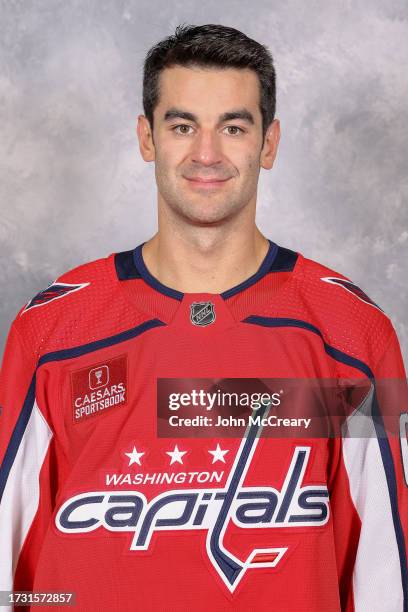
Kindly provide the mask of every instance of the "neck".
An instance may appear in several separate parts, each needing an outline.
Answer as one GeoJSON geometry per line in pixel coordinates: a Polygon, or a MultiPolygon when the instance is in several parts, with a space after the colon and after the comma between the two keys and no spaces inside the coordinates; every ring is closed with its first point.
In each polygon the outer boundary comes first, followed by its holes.
{"type": "Polygon", "coordinates": [[[196,231],[170,233],[159,230],[143,247],[142,253],[145,264],[151,274],[163,284],[184,293],[221,293],[242,282],[257,272],[269,248],[269,242],[254,224],[244,231],[227,232],[224,228],[192,228],[196,231]]]}

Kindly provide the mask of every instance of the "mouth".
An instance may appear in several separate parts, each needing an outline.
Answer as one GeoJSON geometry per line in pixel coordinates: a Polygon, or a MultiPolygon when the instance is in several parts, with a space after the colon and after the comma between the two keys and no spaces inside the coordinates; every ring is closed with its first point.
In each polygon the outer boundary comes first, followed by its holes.
{"type": "Polygon", "coordinates": [[[231,177],[223,179],[207,177],[191,177],[193,178],[184,177],[191,185],[195,187],[206,188],[215,188],[220,187],[226,183],[231,177]]]}

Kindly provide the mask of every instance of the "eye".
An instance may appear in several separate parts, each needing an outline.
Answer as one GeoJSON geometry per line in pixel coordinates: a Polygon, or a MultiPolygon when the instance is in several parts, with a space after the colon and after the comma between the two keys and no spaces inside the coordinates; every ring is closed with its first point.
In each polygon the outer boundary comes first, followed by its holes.
{"type": "Polygon", "coordinates": [[[181,125],[174,126],[172,129],[175,133],[185,135],[192,133],[187,130],[192,129],[192,128],[193,127],[187,124],[179,124],[181,125]]]}
{"type": "Polygon", "coordinates": [[[229,130],[229,135],[235,136],[241,133],[245,133],[245,131],[241,128],[237,126],[231,125],[224,127],[225,130],[229,130]],[[232,129],[232,133],[231,131],[232,129]]]}

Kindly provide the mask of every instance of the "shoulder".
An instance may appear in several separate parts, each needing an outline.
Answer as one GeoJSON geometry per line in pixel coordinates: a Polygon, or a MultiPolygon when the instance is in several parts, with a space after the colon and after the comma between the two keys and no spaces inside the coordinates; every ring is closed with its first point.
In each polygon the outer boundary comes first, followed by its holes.
{"type": "Polygon", "coordinates": [[[30,312],[30,316],[34,317],[38,314],[40,317],[40,308],[42,313],[58,313],[65,310],[68,306],[72,309],[78,308],[85,302],[89,302],[101,288],[108,286],[106,282],[109,278],[109,268],[108,263],[109,257],[88,262],[78,266],[64,273],[34,296],[28,302],[20,311],[18,317],[26,320],[30,317],[24,317],[25,314],[30,312]]]}
{"type": "Polygon", "coordinates": [[[300,259],[298,269],[298,273],[303,282],[303,287],[314,301],[324,299],[325,303],[337,304],[343,308],[348,312],[354,312],[361,311],[371,318],[377,319],[388,318],[380,306],[357,284],[347,276],[312,259],[299,255],[300,259]]]}
{"type": "Polygon", "coordinates": [[[372,363],[376,362],[383,353],[394,330],[390,319],[377,302],[375,296],[371,296],[366,293],[365,288],[344,274],[306,257],[299,255],[297,270],[298,285],[307,315],[314,321],[327,343],[349,354],[372,363]]]}
{"type": "Polygon", "coordinates": [[[395,332],[389,317],[381,308],[375,296],[368,295],[363,283],[357,283],[343,273],[304,256],[302,253],[286,249],[291,257],[286,256],[285,260],[273,268],[269,277],[270,281],[267,286],[266,307],[258,310],[257,315],[273,320],[273,327],[299,328],[299,341],[311,334],[319,338],[325,353],[346,366],[356,367],[360,370],[374,371],[395,336],[395,332]],[[275,280],[274,272],[283,272],[281,284],[275,280]],[[284,264],[290,260],[290,265],[284,264]]]}
{"type": "Polygon", "coordinates": [[[38,355],[45,350],[48,341],[53,333],[61,338],[61,345],[69,341],[68,335],[74,340],[78,335],[76,331],[80,328],[84,329],[89,321],[94,320],[101,305],[109,299],[116,287],[116,277],[114,271],[113,254],[107,257],[84,263],[62,274],[54,281],[31,298],[20,310],[14,320],[12,326],[24,343],[30,349],[35,350],[38,355]]]}

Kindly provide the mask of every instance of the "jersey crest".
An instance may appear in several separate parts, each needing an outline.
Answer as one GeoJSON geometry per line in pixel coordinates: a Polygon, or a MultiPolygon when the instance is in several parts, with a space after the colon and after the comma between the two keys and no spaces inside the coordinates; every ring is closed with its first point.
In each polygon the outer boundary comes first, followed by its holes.
{"type": "Polygon", "coordinates": [[[43,306],[48,303],[57,299],[61,299],[69,294],[82,289],[91,283],[74,284],[57,282],[56,281],[52,283],[45,289],[41,291],[28,302],[21,314],[35,307],[43,306]]]}
{"type": "MultiPolygon", "coordinates": [[[[303,482],[311,450],[310,446],[298,446],[294,448],[292,460],[280,490],[265,486],[244,486],[244,480],[250,468],[262,428],[261,424],[249,425],[238,450],[224,487],[195,488],[164,491],[148,501],[144,494],[136,490],[115,492],[111,490],[81,493],[65,501],[58,511],[55,520],[56,527],[63,533],[86,533],[102,527],[111,532],[132,532],[130,550],[143,552],[149,550],[153,534],[165,530],[202,530],[206,532],[206,550],[211,563],[229,592],[233,593],[248,570],[258,568],[276,568],[288,551],[289,546],[269,547],[254,547],[244,559],[238,557],[224,544],[224,536],[230,521],[244,530],[262,528],[285,528],[306,527],[313,528],[327,523],[330,517],[328,488],[320,484],[307,485],[303,482]]],[[[260,410],[262,418],[267,415],[269,407],[263,406],[260,410]]],[[[138,457],[145,453],[137,453],[135,448],[134,453],[138,457]]]]}

